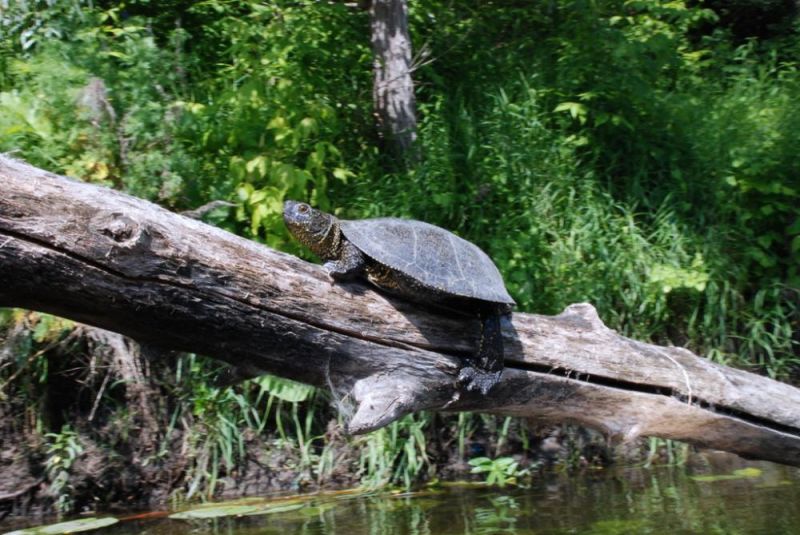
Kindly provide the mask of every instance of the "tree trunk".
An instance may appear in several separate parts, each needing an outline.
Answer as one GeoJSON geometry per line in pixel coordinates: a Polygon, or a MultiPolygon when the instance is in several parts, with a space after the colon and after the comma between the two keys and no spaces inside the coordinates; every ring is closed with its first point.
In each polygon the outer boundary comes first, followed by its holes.
{"type": "MultiPolygon", "coordinates": [[[[81,334],[90,343],[93,355],[102,355],[108,362],[110,368],[108,372],[124,384],[126,401],[129,413],[133,419],[137,433],[134,440],[133,462],[139,463],[148,457],[156,454],[160,438],[163,434],[163,422],[159,421],[158,415],[160,411],[158,402],[161,396],[144,349],[136,341],[111,331],[89,327],[82,327],[81,334]]],[[[104,387],[100,388],[95,406],[102,395],[104,387]]],[[[89,422],[94,418],[94,408],[89,417],[89,422]]]]}
{"type": "Polygon", "coordinates": [[[333,390],[334,396],[351,399],[358,405],[349,425],[350,432],[368,432],[416,410],[479,411],[532,418],[545,422],[572,422],[597,428],[622,441],[643,435],[682,440],[743,455],[800,466],[800,390],[774,380],[709,362],[681,348],[655,346],[626,338],[604,326],[591,304],[576,304],[554,317],[519,313],[503,326],[507,364],[499,384],[486,396],[459,392],[454,386],[462,357],[475,351],[479,329],[477,318],[421,309],[357,283],[333,284],[322,268],[113,190],[66,179],[0,156],[0,304],[45,311],[111,330],[161,348],[203,353],[255,372],[267,372],[333,390]]]}
{"type": "Polygon", "coordinates": [[[414,88],[411,75],[412,67],[412,48],[408,30],[408,10],[406,0],[372,0],[370,9],[371,35],[374,63],[373,101],[379,134],[389,155],[404,165],[412,162],[417,158],[415,142],[417,134],[414,88]]]}

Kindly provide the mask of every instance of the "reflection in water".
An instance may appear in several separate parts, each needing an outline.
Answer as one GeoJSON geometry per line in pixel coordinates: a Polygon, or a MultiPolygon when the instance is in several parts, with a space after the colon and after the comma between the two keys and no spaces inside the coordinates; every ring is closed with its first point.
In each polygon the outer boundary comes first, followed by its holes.
{"type": "Polygon", "coordinates": [[[144,533],[155,535],[178,534],[319,534],[342,535],[555,534],[763,533],[767,534],[800,533],[800,470],[767,463],[749,463],[758,470],[695,470],[694,474],[684,469],[631,469],[601,470],[578,474],[546,474],[537,479],[531,488],[499,489],[471,486],[448,486],[442,489],[396,495],[321,495],[308,498],[302,508],[256,516],[196,521],[162,519],[124,522],[97,533],[120,535],[144,533]],[[727,475],[723,478],[696,477],[714,474],[727,475]]]}

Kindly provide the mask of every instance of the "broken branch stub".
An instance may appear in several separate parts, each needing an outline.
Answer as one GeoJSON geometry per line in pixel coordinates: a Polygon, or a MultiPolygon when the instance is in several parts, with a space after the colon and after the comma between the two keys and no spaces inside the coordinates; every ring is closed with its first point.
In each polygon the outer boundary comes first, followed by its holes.
{"type": "Polygon", "coordinates": [[[681,348],[656,346],[626,338],[603,325],[591,304],[574,304],[558,315],[515,314],[503,327],[507,365],[500,383],[486,396],[459,393],[455,387],[461,357],[475,351],[479,327],[476,319],[452,313],[431,311],[378,293],[363,284],[333,284],[322,268],[113,190],[64,178],[0,155],[0,304],[49,312],[120,333],[161,348],[202,353],[249,370],[267,372],[350,395],[358,406],[349,425],[351,432],[368,432],[416,410],[480,411],[538,419],[543,422],[572,422],[597,428],[623,441],[640,435],[671,438],[754,457],[800,466],[800,389],[702,359],[681,348]]]}

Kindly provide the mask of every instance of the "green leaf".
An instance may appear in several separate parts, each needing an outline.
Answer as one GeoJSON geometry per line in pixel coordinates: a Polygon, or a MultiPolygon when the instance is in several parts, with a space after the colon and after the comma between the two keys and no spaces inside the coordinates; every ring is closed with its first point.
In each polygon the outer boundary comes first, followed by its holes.
{"type": "Polygon", "coordinates": [[[776,264],[776,259],[757,247],[750,247],[746,249],[748,255],[765,268],[773,268],[776,264]]]}
{"type": "Polygon", "coordinates": [[[264,515],[269,514],[282,513],[300,510],[306,507],[306,503],[301,503],[299,504],[277,505],[259,508],[255,511],[250,513],[245,513],[249,516],[264,515]]]}
{"type": "Polygon", "coordinates": [[[240,201],[243,202],[247,201],[252,196],[254,189],[251,184],[241,184],[237,189],[237,195],[240,201]]]}
{"type": "Polygon", "coordinates": [[[257,176],[262,177],[266,175],[268,162],[264,156],[258,156],[248,161],[246,165],[246,169],[248,173],[253,174],[257,171],[257,176]]]}
{"type": "Polygon", "coordinates": [[[252,380],[260,386],[262,390],[282,400],[290,402],[299,402],[304,401],[309,398],[314,391],[314,387],[286,379],[280,378],[270,375],[264,375],[252,380]]]}
{"type": "Polygon", "coordinates": [[[282,129],[284,130],[279,130],[275,135],[275,140],[276,142],[280,142],[288,138],[292,135],[292,130],[288,129],[282,129]]]}
{"type": "Polygon", "coordinates": [[[116,518],[111,517],[97,518],[89,518],[24,529],[5,533],[4,535],[54,535],[84,532],[99,529],[113,525],[120,521],[116,518]]]}
{"type": "Polygon", "coordinates": [[[259,511],[259,507],[252,505],[221,505],[219,506],[203,507],[180,512],[172,514],[167,518],[178,520],[194,520],[247,515],[259,511]]]}
{"type": "Polygon", "coordinates": [[[557,105],[554,111],[557,112],[568,112],[573,119],[578,119],[582,123],[584,122],[587,114],[587,110],[586,106],[581,103],[577,102],[573,102],[563,102],[557,105]]]}
{"type": "Polygon", "coordinates": [[[317,124],[316,120],[310,117],[306,117],[300,121],[299,128],[303,135],[308,135],[317,132],[317,124]]]}
{"type": "Polygon", "coordinates": [[[713,475],[709,475],[691,476],[691,479],[701,482],[712,482],[730,480],[758,478],[762,475],[762,470],[754,467],[748,467],[746,468],[734,470],[731,474],[713,475]]]}
{"type": "Polygon", "coordinates": [[[343,182],[347,182],[348,178],[355,176],[355,174],[348,170],[344,168],[340,168],[336,167],[332,172],[333,176],[343,182]]]}
{"type": "Polygon", "coordinates": [[[800,235],[793,237],[791,244],[791,252],[794,254],[800,252],[800,235]]]}
{"type": "Polygon", "coordinates": [[[254,190],[248,199],[248,203],[252,205],[256,205],[262,203],[266,199],[267,195],[266,190],[254,190]]]}
{"type": "Polygon", "coordinates": [[[113,57],[120,59],[128,59],[128,55],[122,52],[116,51],[106,51],[105,54],[106,56],[113,57]]]}
{"type": "Polygon", "coordinates": [[[279,116],[274,118],[268,123],[267,128],[270,129],[285,129],[288,125],[288,124],[285,118],[279,116]]]}
{"type": "Polygon", "coordinates": [[[262,221],[268,214],[267,206],[263,204],[258,204],[255,208],[251,217],[251,233],[256,236],[262,221]]]}

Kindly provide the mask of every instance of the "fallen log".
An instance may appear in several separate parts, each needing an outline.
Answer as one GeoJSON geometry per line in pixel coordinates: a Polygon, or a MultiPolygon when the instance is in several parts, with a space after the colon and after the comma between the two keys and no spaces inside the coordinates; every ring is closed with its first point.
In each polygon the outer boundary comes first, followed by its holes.
{"type": "Polygon", "coordinates": [[[0,305],[44,311],[117,332],[166,349],[203,353],[257,374],[266,372],[333,390],[336,396],[351,396],[357,407],[348,427],[353,434],[378,429],[409,412],[421,410],[478,411],[531,418],[543,422],[571,422],[598,428],[619,441],[646,435],[673,439],[800,467],[800,389],[764,377],[712,363],[678,347],[661,347],[625,338],[604,325],[591,305],[576,303],[555,317],[519,313],[503,326],[507,365],[500,383],[486,396],[459,393],[454,387],[461,357],[474,351],[478,330],[477,319],[443,311],[426,310],[355,283],[334,284],[320,267],[113,190],[64,178],[0,155],[0,305]]]}

